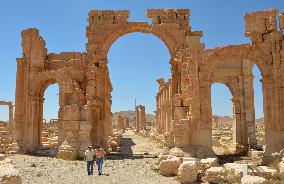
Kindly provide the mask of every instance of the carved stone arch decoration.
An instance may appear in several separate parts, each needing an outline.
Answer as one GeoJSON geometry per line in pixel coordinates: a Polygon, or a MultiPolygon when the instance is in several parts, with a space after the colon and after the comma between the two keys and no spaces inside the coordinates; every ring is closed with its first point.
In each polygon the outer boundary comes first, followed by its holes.
{"type": "Polygon", "coordinates": [[[30,93],[40,97],[41,96],[43,96],[43,94],[46,89],[49,85],[54,83],[58,83],[61,92],[62,91],[64,93],[72,93],[73,91],[73,81],[70,75],[68,75],[64,74],[64,72],[60,70],[46,70],[48,71],[44,71],[37,74],[36,81],[35,80],[32,84],[32,89],[35,90],[30,93]]]}
{"type": "MultiPolygon", "coordinates": [[[[240,102],[240,98],[241,94],[239,93],[241,93],[239,85],[239,80],[238,76],[232,76],[228,77],[224,77],[224,80],[218,81],[216,83],[224,84],[228,88],[231,93],[232,97],[232,101],[235,103],[239,104],[240,102]]],[[[210,86],[215,82],[212,77],[211,79],[210,77],[210,86]]]]}
{"type": "Polygon", "coordinates": [[[259,49],[247,44],[242,45],[230,46],[229,46],[212,49],[207,50],[202,53],[201,62],[199,66],[199,69],[202,73],[202,71],[207,72],[212,75],[214,69],[218,64],[223,63],[231,59],[248,59],[257,65],[263,77],[272,75],[272,63],[271,58],[268,57],[259,49]]]}
{"type": "Polygon", "coordinates": [[[240,96],[239,80],[237,76],[235,77],[228,77],[228,80],[227,78],[224,84],[228,87],[232,94],[232,97],[235,98],[239,98],[240,96]]]}
{"type": "Polygon", "coordinates": [[[271,58],[272,60],[272,55],[271,57],[267,57],[267,55],[266,55],[259,49],[254,48],[250,48],[248,51],[248,52],[245,59],[248,59],[257,65],[261,73],[262,77],[267,77],[272,76],[273,72],[273,68],[272,66],[273,64],[271,58]]]}
{"type": "Polygon", "coordinates": [[[149,34],[152,34],[160,39],[164,42],[168,49],[171,56],[171,58],[175,56],[178,50],[178,45],[174,39],[173,36],[168,33],[164,30],[148,24],[147,23],[143,24],[138,24],[138,25],[134,23],[132,24],[130,23],[125,27],[115,30],[108,35],[104,43],[103,44],[101,53],[102,58],[106,59],[107,57],[108,52],[113,43],[118,39],[123,36],[129,33],[133,33],[137,32],[149,34]]]}

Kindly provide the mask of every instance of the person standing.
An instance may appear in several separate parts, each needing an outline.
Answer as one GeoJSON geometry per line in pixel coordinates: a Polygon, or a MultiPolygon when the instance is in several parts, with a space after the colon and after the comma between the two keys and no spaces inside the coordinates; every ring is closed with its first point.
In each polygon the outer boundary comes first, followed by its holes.
{"type": "Polygon", "coordinates": [[[95,154],[96,162],[98,169],[98,174],[99,176],[102,175],[102,171],[103,163],[105,156],[106,153],[102,147],[98,146],[97,147],[94,152],[95,154]]]}
{"type": "Polygon", "coordinates": [[[88,148],[85,152],[84,159],[87,163],[87,171],[88,175],[93,175],[93,171],[94,157],[94,151],[91,145],[89,146],[88,147],[88,148]]]}

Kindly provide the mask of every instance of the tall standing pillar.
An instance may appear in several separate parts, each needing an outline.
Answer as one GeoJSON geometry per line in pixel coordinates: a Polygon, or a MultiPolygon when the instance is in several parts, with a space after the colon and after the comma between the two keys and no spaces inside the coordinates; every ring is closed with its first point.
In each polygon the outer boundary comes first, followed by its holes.
{"type": "Polygon", "coordinates": [[[14,112],[14,108],[12,107],[15,107],[11,104],[9,104],[9,117],[8,128],[10,133],[12,133],[14,130],[14,117],[13,116],[14,112]]]}

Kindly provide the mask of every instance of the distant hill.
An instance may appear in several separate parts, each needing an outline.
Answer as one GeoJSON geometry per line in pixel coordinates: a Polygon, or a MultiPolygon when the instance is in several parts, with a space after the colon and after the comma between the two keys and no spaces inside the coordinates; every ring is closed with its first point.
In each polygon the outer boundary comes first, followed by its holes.
{"type": "MultiPolygon", "coordinates": [[[[224,116],[212,115],[218,117],[218,121],[222,124],[228,124],[232,123],[233,119],[232,117],[228,116],[224,116]]],[[[257,123],[263,123],[264,121],[264,119],[263,118],[259,118],[254,121],[257,123]]]]}

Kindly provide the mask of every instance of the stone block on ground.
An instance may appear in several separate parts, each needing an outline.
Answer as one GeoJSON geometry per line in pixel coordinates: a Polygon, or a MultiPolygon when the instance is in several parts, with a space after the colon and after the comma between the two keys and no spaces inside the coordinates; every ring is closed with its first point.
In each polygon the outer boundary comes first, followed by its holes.
{"type": "Polygon", "coordinates": [[[198,178],[198,171],[197,162],[195,161],[184,161],[180,166],[178,169],[177,178],[179,181],[179,182],[183,183],[196,182],[198,178]]]}
{"type": "Polygon", "coordinates": [[[6,157],[4,154],[0,154],[0,161],[4,160],[6,157]]]}
{"type": "Polygon", "coordinates": [[[226,176],[225,169],[222,167],[212,167],[208,169],[207,169],[205,173],[205,175],[202,179],[203,182],[214,183],[219,183],[227,181],[225,180],[226,176]]]}
{"type": "Polygon", "coordinates": [[[259,165],[262,164],[263,151],[251,150],[249,151],[249,155],[252,161],[255,165],[259,165]]]}
{"type": "Polygon", "coordinates": [[[160,164],[162,162],[160,161],[166,160],[173,157],[174,156],[168,155],[159,155],[159,157],[157,161],[157,164],[160,164]]]}
{"type": "Polygon", "coordinates": [[[259,176],[255,176],[247,175],[243,177],[242,176],[241,183],[242,184],[268,184],[268,181],[264,178],[259,176]]]}
{"type": "Polygon", "coordinates": [[[75,160],[78,156],[77,150],[76,152],[75,149],[70,145],[66,139],[65,139],[61,146],[59,148],[58,155],[57,153],[57,158],[63,159],[66,160],[75,160]]]}
{"type": "Polygon", "coordinates": [[[159,165],[159,169],[161,174],[166,176],[170,176],[177,175],[178,171],[178,169],[182,163],[182,158],[175,157],[171,157],[173,158],[170,158],[166,160],[161,161],[159,165]]]}
{"type": "Polygon", "coordinates": [[[199,169],[203,171],[201,172],[204,172],[211,167],[217,167],[219,166],[218,159],[216,158],[205,158],[207,159],[202,159],[200,160],[200,164],[199,169]]]}
{"type": "Polygon", "coordinates": [[[171,149],[170,150],[169,154],[177,157],[184,157],[185,155],[184,151],[179,148],[176,147],[171,149]]]}
{"type": "Polygon", "coordinates": [[[279,172],[280,174],[284,175],[284,157],[283,157],[281,162],[279,162],[278,166],[279,172]]]}
{"type": "Polygon", "coordinates": [[[228,180],[236,182],[240,182],[242,177],[247,174],[247,164],[230,163],[226,163],[225,165],[224,163],[225,172],[226,170],[228,180]]]}
{"type": "Polygon", "coordinates": [[[278,176],[277,171],[276,169],[273,169],[266,166],[261,166],[257,167],[262,171],[263,171],[261,177],[263,177],[267,179],[277,179],[278,176]]]}

